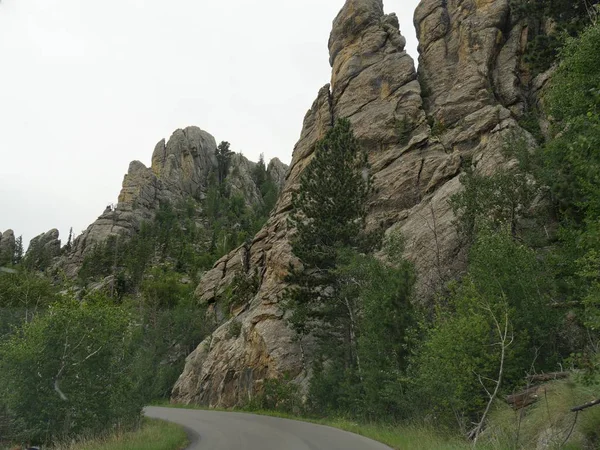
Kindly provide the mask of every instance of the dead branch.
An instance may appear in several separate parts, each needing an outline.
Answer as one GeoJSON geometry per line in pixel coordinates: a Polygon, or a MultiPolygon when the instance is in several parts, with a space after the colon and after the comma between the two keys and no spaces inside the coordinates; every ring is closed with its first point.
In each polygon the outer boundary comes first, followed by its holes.
{"type": "Polygon", "coordinates": [[[510,395],[506,396],[506,402],[515,410],[519,410],[524,408],[538,401],[538,396],[537,394],[540,388],[539,385],[535,387],[531,387],[523,391],[510,395]]]}
{"type": "Polygon", "coordinates": [[[546,373],[531,375],[527,377],[528,381],[533,383],[540,382],[545,382],[568,378],[571,374],[568,372],[553,372],[551,373],[546,373]]]}
{"type": "MultiPolygon", "coordinates": [[[[478,438],[481,433],[490,410],[497,397],[503,380],[504,372],[504,368],[506,357],[506,352],[508,348],[514,341],[514,335],[509,333],[509,321],[508,312],[505,312],[504,323],[502,327],[489,305],[485,309],[490,313],[499,336],[499,341],[495,344],[501,347],[500,364],[497,380],[494,380],[495,386],[493,392],[490,394],[487,388],[484,386],[485,391],[488,393],[489,400],[481,419],[471,434],[473,437],[473,447],[476,447],[478,438]]],[[[481,377],[479,377],[479,381],[483,385],[481,377]]]]}
{"type": "Polygon", "coordinates": [[[571,412],[578,412],[595,406],[600,405],[600,399],[599,399],[592,401],[583,405],[575,407],[571,409],[571,412]]]}

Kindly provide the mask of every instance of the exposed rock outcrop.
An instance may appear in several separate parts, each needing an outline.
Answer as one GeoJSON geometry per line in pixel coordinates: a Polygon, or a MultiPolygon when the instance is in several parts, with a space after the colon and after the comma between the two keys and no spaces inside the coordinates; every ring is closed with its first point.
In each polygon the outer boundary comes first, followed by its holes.
{"type": "Polygon", "coordinates": [[[16,241],[14,231],[10,229],[2,233],[0,231],[0,265],[8,264],[12,262],[16,248],[16,241]]]}
{"type": "Polygon", "coordinates": [[[269,163],[267,167],[267,172],[280,189],[284,187],[286,175],[289,167],[283,163],[277,158],[273,158],[269,163]]]}
{"type": "Polygon", "coordinates": [[[59,231],[56,229],[52,229],[33,238],[30,242],[25,256],[28,266],[40,270],[44,270],[48,268],[54,259],[60,256],[61,252],[61,241],[59,238],[59,231]]]}
{"type": "MultiPolygon", "coordinates": [[[[209,177],[216,169],[218,163],[215,154],[217,145],[214,137],[197,127],[176,130],[168,141],[161,140],[154,149],[151,167],[146,167],[140,160],[130,163],[128,171],[124,178],[117,205],[109,205],[101,216],[78,237],[74,241],[72,250],[63,263],[69,276],[75,276],[81,265],[85,256],[95,245],[104,241],[111,235],[130,235],[138,230],[143,221],[152,219],[163,201],[174,204],[191,197],[196,200],[203,200],[211,182],[209,177]]],[[[232,155],[228,178],[232,193],[242,195],[249,205],[255,205],[262,201],[259,190],[252,178],[252,171],[255,165],[240,154],[232,155]]],[[[285,172],[288,167],[278,162],[273,163],[280,171],[285,172]]]]}
{"type": "Polygon", "coordinates": [[[300,175],[311,159],[317,142],[338,118],[348,117],[361,146],[368,151],[375,187],[368,218],[369,227],[401,231],[406,240],[406,256],[413,261],[419,274],[418,297],[422,302],[463,268],[463,248],[456,232],[450,198],[461,189],[459,176],[465,164],[473,164],[476,171],[489,175],[506,162],[501,149],[515,132],[529,140],[528,134],[519,127],[515,119],[522,109],[523,91],[518,71],[522,41],[522,27],[510,23],[509,0],[422,0],[414,14],[420,42],[420,67],[417,75],[412,58],[404,51],[405,42],[394,14],[385,15],[382,0],[348,0],[334,21],[329,44],[332,73],[331,84],[323,87],[305,119],[300,139],[295,149],[283,192],[272,217],[250,245],[239,249],[224,257],[203,278],[196,292],[200,299],[209,304],[218,304],[220,295],[239,272],[258,273],[261,284],[255,297],[191,354],[172,394],[174,401],[227,407],[246,402],[260,387],[265,378],[289,375],[301,384],[308,377],[307,362],[310,357],[300,346],[287,326],[278,302],[285,287],[284,276],[295,259],[291,252],[287,219],[291,204],[291,194],[298,186],[300,175]],[[233,320],[241,323],[242,332],[235,338],[227,332],[233,320]]]}

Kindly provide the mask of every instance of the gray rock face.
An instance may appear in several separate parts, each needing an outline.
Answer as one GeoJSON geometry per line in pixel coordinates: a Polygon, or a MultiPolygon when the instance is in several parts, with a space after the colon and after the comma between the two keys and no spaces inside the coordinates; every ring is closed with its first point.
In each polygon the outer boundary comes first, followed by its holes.
{"type": "Polygon", "coordinates": [[[267,172],[279,187],[281,189],[283,189],[288,169],[288,166],[283,163],[277,158],[273,158],[269,163],[267,167],[267,172]]]}
{"type": "MultiPolygon", "coordinates": [[[[176,203],[181,200],[191,197],[197,200],[203,199],[210,182],[210,175],[217,167],[215,152],[217,145],[214,137],[197,127],[176,130],[168,141],[162,140],[157,144],[152,156],[152,164],[150,168],[138,161],[132,161],[124,178],[117,205],[107,207],[102,215],[81,235],[74,240],[73,249],[63,263],[68,275],[75,276],[81,265],[86,254],[97,244],[116,234],[128,236],[137,231],[144,220],[151,220],[162,202],[176,203]]],[[[232,188],[232,192],[241,194],[250,205],[262,201],[251,175],[255,164],[249,161],[241,155],[233,155],[228,178],[232,188]]]]}
{"type": "Polygon", "coordinates": [[[12,263],[12,262],[16,247],[16,241],[14,231],[10,229],[0,234],[0,266],[3,265],[12,263]]]}
{"type": "Polygon", "coordinates": [[[200,300],[218,309],[218,297],[238,272],[258,273],[261,282],[256,296],[231,319],[241,323],[242,331],[236,339],[228,337],[229,322],[224,324],[192,353],[172,393],[173,401],[223,407],[244,404],[266,378],[290,375],[301,385],[308,378],[306,349],[301,348],[287,326],[278,303],[285,286],[284,279],[290,265],[298,263],[291,252],[287,219],[291,204],[291,194],[298,186],[300,175],[312,158],[316,143],[338,118],[349,118],[360,145],[368,151],[376,193],[370,201],[369,228],[381,227],[389,232],[400,230],[406,240],[406,257],[413,261],[418,272],[418,301],[425,301],[464,267],[463,249],[457,234],[449,199],[461,189],[459,176],[466,161],[473,161],[475,170],[489,175],[506,163],[501,149],[515,133],[529,140],[529,135],[519,127],[515,119],[524,97],[518,71],[522,41],[520,27],[510,23],[509,0],[422,0],[414,15],[420,42],[420,67],[417,75],[413,60],[404,50],[405,40],[400,33],[397,16],[384,14],[382,0],[348,0],[334,21],[329,43],[332,83],[322,88],[306,117],[280,199],[270,220],[249,246],[239,249],[224,257],[203,278],[196,292],[200,300]]]}
{"type": "Polygon", "coordinates": [[[55,258],[59,257],[61,253],[61,241],[59,238],[59,232],[57,229],[53,229],[34,237],[30,242],[25,257],[32,268],[33,267],[43,270],[49,266],[55,258]]]}

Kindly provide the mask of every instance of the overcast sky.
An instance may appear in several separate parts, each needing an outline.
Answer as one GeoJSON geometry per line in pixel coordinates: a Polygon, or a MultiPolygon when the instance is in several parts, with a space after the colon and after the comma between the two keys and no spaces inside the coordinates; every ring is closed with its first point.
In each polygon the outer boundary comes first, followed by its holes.
{"type": "MultiPolygon", "coordinates": [[[[100,215],[108,203],[115,203],[129,162],[137,159],[149,165],[154,146],[161,138],[168,138],[175,129],[195,125],[232,144],[232,148],[255,161],[262,152],[267,160],[276,156],[288,164],[305,115],[320,88],[330,80],[327,43],[332,21],[345,0],[0,0],[0,231],[11,228],[27,242],[35,235],[57,227],[65,243],[71,225],[77,235],[100,215]]],[[[418,0],[385,0],[386,12],[397,12],[412,55],[417,54],[412,17],[418,0]]]]}

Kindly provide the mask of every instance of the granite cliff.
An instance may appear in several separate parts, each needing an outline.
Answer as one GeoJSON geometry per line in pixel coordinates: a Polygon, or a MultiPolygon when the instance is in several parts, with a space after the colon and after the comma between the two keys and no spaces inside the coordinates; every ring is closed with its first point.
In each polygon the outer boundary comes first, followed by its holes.
{"type": "Polygon", "coordinates": [[[260,283],[255,293],[235,308],[233,317],[223,324],[187,358],[187,363],[172,393],[173,401],[223,407],[243,404],[257,392],[265,379],[287,375],[302,385],[309,376],[309,354],[294,338],[294,334],[287,326],[279,301],[286,286],[284,279],[290,265],[296,263],[290,247],[287,219],[291,206],[291,194],[298,186],[300,175],[312,158],[316,143],[338,118],[348,118],[361,145],[367,150],[375,184],[375,193],[370,201],[368,227],[401,232],[406,240],[406,256],[414,263],[418,273],[417,301],[426,301],[439,288],[464,268],[464,248],[457,234],[449,199],[461,189],[460,174],[468,164],[478,173],[490,174],[508,163],[502,149],[515,135],[534,145],[532,137],[517,124],[528,104],[536,101],[535,92],[547,77],[529,81],[520,64],[527,40],[527,30],[524,24],[512,22],[509,0],[422,0],[415,12],[414,20],[419,40],[419,70],[407,52],[396,14],[385,14],[382,0],[348,0],[333,23],[329,46],[332,74],[330,83],[322,88],[306,116],[280,199],[269,221],[250,243],[222,258],[203,278],[197,289],[197,297],[217,312],[226,291],[241,273],[258,277],[260,283]],[[238,336],[228,331],[234,323],[242,329],[238,336]]]}

